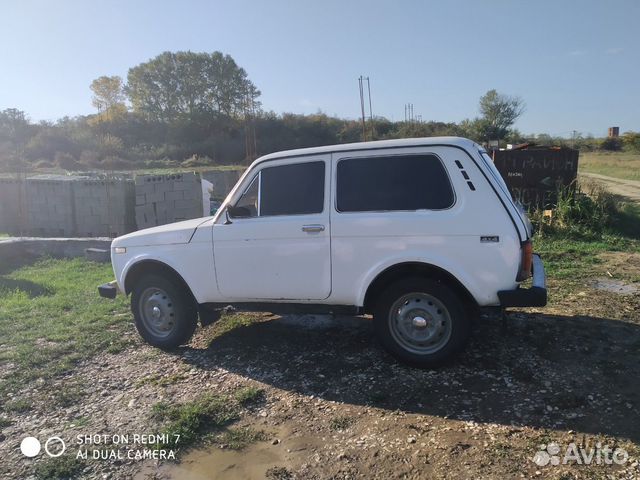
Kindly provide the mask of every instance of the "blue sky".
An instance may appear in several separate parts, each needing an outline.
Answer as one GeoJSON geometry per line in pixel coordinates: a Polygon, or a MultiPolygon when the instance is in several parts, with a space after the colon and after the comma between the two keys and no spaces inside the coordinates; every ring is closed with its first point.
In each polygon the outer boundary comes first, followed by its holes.
{"type": "Polygon", "coordinates": [[[640,129],[640,1],[562,1],[479,1],[332,1],[190,1],[47,1],[15,0],[0,3],[0,109],[15,107],[26,111],[32,120],[53,119],[92,112],[90,82],[102,74],[126,76],[128,69],[166,50],[221,51],[231,55],[261,90],[263,109],[279,112],[312,113],[319,111],[353,119],[359,115],[358,76],[370,76],[374,114],[397,120],[404,118],[404,104],[410,102],[424,120],[458,121],[477,115],[478,98],[489,89],[524,98],[527,110],[515,126],[525,133],[546,133],[569,136],[572,130],[603,137],[608,126],[620,126],[621,131],[640,129]]]}

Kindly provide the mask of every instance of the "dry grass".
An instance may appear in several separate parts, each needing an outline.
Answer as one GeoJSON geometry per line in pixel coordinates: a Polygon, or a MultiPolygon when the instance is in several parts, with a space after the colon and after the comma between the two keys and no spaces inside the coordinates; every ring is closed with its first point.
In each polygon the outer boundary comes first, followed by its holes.
{"type": "Polygon", "coordinates": [[[579,171],[604,175],[619,178],[640,181],[640,154],[622,153],[600,153],[588,152],[580,154],[579,163],[579,171]]]}

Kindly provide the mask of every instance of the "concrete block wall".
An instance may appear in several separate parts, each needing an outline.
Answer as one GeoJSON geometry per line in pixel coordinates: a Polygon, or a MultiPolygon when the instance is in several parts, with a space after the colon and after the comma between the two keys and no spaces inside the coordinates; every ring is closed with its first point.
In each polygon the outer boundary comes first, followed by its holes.
{"type": "Polygon", "coordinates": [[[135,181],[135,217],[137,228],[141,229],[188,219],[201,217],[203,213],[202,198],[202,189],[199,175],[195,173],[176,173],[178,174],[155,175],[137,175],[135,181]]]}
{"type": "Polygon", "coordinates": [[[213,192],[212,199],[222,201],[230,191],[244,172],[244,170],[213,170],[209,171],[205,171],[201,172],[202,178],[212,183],[213,185],[213,192]]]}
{"type": "Polygon", "coordinates": [[[27,219],[26,224],[23,228],[24,233],[33,236],[42,236],[71,237],[76,235],[75,214],[73,196],[73,185],[77,178],[63,175],[42,175],[26,179],[26,189],[27,219]]]}
{"type": "Polygon", "coordinates": [[[21,226],[26,223],[25,184],[22,180],[10,178],[0,178],[0,232],[15,235],[20,234],[21,226]]]}
{"type": "MultiPolygon", "coordinates": [[[[56,175],[36,175],[26,179],[0,178],[0,233],[48,237],[94,237],[98,236],[115,237],[135,230],[192,218],[200,218],[203,214],[201,176],[195,172],[159,175],[139,175],[134,179],[125,176],[107,179],[99,177],[56,175]]],[[[242,174],[240,170],[202,172],[202,177],[212,183],[214,203],[219,202],[226,196],[242,174]]]]}
{"type": "Polygon", "coordinates": [[[109,237],[113,238],[136,230],[134,213],[135,205],[135,189],[133,179],[79,179],[74,184],[74,195],[76,226],[76,235],[83,237],[109,237]]]}

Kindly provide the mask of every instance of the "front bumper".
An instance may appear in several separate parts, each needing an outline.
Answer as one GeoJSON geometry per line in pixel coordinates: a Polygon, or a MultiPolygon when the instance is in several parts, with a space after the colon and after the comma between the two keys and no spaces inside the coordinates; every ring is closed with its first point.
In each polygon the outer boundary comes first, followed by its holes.
{"type": "Polygon", "coordinates": [[[99,296],[110,299],[115,299],[118,291],[117,283],[114,279],[114,281],[98,286],[99,296]]]}
{"type": "Polygon", "coordinates": [[[505,290],[497,292],[501,307],[541,307],[547,305],[546,277],[543,264],[539,255],[533,254],[533,261],[532,270],[533,278],[531,288],[517,288],[513,290],[505,290]]]}

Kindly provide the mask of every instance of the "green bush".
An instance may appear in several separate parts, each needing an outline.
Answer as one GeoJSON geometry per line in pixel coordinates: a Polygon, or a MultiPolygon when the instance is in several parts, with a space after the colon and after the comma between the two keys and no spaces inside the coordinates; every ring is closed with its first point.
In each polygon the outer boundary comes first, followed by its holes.
{"type": "Polygon", "coordinates": [[[532,213],[531,218],[539,235],[552,234],[570,234],[582,237],[589,236],[598,236],[614,227],[621,210],[621,205],[612,194],[598,184],[589,184],[583,185],[573,184],[566,187],[560,187],[557,194],[557,204],[549,216],[543,211],[539,210],[532,213]]]}

